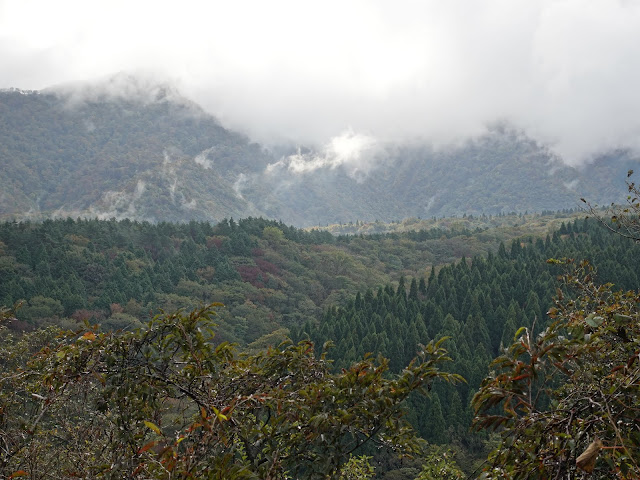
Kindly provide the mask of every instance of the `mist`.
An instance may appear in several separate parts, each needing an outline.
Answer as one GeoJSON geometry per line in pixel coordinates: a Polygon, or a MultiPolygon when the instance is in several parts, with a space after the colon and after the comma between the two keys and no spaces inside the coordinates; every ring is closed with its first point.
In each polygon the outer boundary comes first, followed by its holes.
{"type": "Polygon", "coordinates": [[[366,159],[377,159],[377,148],[395,142],[428,142],[436,148],[483,135],[492,124],[503,121],[547,146],[569,164],[577,165],[614,149],[640,150],[640,1],[587,0],[541,1],[365,1],[309,3],[289,1],[188,2],[0,1],[0,88],[42,89],[54,85],[91,81],[123,71],[154,78],[169,79],[176,89],[218,118],[226,126],[243,131],[264,145],[295,144],[313,146],[320,152],[312,158],[292,157],[283,160],[292,172],[345,164],[355,176],[369,168],[366,159]]]}

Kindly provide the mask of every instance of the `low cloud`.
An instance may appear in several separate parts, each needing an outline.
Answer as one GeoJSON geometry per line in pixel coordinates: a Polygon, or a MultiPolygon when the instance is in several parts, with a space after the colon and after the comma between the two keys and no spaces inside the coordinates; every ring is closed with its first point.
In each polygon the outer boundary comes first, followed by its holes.
{"type": "Polygon", "coordinates": [[[109,191],[105,192],[100,203],[97,205],[91,206],[86,215],[86,216],[101,219],[108,219],[115,218],[119,220],[127,218],[139,218],[136,204],[142,199],[147,187],[146,183],[142,180],[138,180],[133,191],[109,191]]]}
{"type": "Polygon", "coordinates": [[[247,176],[243,173],[240,173],[237,178],[233,185],[233,189],[237,197],[242,200],[246,200],[245,199],[242,193],[243,188],[247,185],[248,180],[247,176]]]}
{"type": "MultiPolygon", "coordinates": [[[[366,171],[367,143],[361,156],[331,150],[332,144],[349,127],[380,144],[420,140],[439,146],[483,134],[493,121],[505,121],[543,143],[570,164],[579,164],[612,149],[640,150],[640,94],[640,2],[617,0],[538,0],[530,3],[504,0],[430,2],[332,1],[311,4],[292,0],[219,2],[124,1],[96,2],[26,0],[0,3],[0,86],[33,89],[110,75],[117,71],[144,72],[150,77],[171,78],[177,89],[157,89],[151,84],[139,83],[135,92],[127,81],[111,82],[105,92],[112,95],[145,93],[149,101],[181,91],[229,126],[243,131],[262,143],[276,145],[286,142],[315,146],[318,155],[288,158],[286,167],[292,171],[349,165],[354,175],[366,171]]],[[[359,134],[352,134],[343,141],[358,148],[359,134]]]]}
{"type": "Polygon", "coordinates": [[[343,168],[349,176],[357,180],[361,180],[384,158],[382,145],[372,136],[356,133],[351,130],[347,131],[333,138],[323,147],[318,151],[303,151],[299,148],[297,153],[284,157],[276,163],[267,166],[266,173],[272,173],[283,168],[294,174],[305,174],[321,169],[330,169],[343,168]]]}
{"type": "Polygon", "coordinates": [[[211,169],[213,165],[213,161],[210,157],[212,153],[216,151],[216,146],[207,149],[203,151],[199,154],[194,157],[195,163],[201,166],[205,169],[211,169]]]}

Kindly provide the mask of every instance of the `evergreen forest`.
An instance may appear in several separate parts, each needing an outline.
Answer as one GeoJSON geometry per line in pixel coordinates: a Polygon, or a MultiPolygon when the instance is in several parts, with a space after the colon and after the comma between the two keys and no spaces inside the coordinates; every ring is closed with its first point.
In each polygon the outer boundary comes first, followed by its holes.
{"type": "MultiPolygon", "coordinates": [[[[70,478],[320,478],[381,478],[385,479],[474,478],[483,471],[492,478],[548,478],[548,471],[565,472],[541,453],[533,454],[538,470],[496,469],[506,444],[529,437],[516,421],[531,414],[535,402],[522,400],[523,391],[536,392],[539,412],[560,407],[554,396],[580,369],[564,366],[572,347],[594,356],[613,341],[635,349],[634,324],[640,257],[637,243],[608,231],[601,221],[573,212],[441,220],[428,228],[385,228],[387,233],[336,235],[322,229],[303,230],[264,218],[226,219],[221,222],[153,223],[128,220],[66,219],[0,224],[0,303],[3,309],[1,434],[4,442],[0,467],[5,477],[48,478],[42,472],[50,467],[70,478]],[[499,375],[494,371],[531,365],[562,343],[553,364],[567,379],[517,386],[535,374],[499,375]],[[72,441],[96,442],[88,460],[74,459],[72,441]],[[534,338],[550,341],[548,346],[533,353],[534,338]],[[570,339],[579,320],[581,343],[570,339]],[[117,445],[130,445],[127,455],[117,445]],[[506,417],[497,416],[503,403],[506,417]]],[[[632,478],[637,458],[627,452],[621,426],[609,438],[612,455],[597,468],[618,471],[618,478],[632,478]]],[[[564,429],[574,457],[596,436],[596,422],[578,435],[564,429]]],[[[637,387],[635,372],[611,392],[610,418],[623,403],[616,392],[637,387]]],[[[633,358],[619,354],[626,371],[633,371],[633,358]]],[[[539,451],[527,443],[523,451],[539,451]]]]}

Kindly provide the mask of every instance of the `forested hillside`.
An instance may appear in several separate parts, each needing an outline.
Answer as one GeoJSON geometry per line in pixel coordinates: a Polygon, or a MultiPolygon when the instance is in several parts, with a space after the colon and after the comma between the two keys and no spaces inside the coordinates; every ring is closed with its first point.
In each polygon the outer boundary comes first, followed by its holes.
{"type": "Polygon", "coordinates": [[[240,176],[263,170],[270,160],[257,144],[252,144],[243,136],[225,129],[197,106],[163,88],[158,88],[156,92],[136,91],[132,96],[116,97],[85,92],[77,99],[74,92],[36,92],[0,91],[0,159],[4,180],[0,186],[0,215],[4,218],[46,218],[79,214],[109,218],[128,218],[152,221],[219,220],[224,217],[256,214],[250,204],[234,191],[234,185],[240,176]]]}
{"type": "Polygon", "coordinates": [[[319,230],[305,231],[264,219],[226,220],[217,225],[199,222],[180,224],[66,219],[39,223],[5,223],[0,226],[0,297],[6,306],[24,302],[9,325],[15,332],[50,325],[76,329],[84,322],[99,323],[104,331],[139,328],[160,308],[169,312],[215,301],[226,304],[217,315],[216,342],[235,341],[250,351],[277,344],[289,335],[296,341],[310,338],[317,346],[332,341],[328,356],[337,372],[369,354],[387,356],[391,373],[399,373],[418,352],[418,345],[449,336],[444,344],[453,360],[444,370],[464,376],[466,384],[434,383],[429,397],[411,396],[409,418],[421,436],[434,444],[456,445],[462,466],[469,471],[475,459],[485,454],[486,436],[469,433],[472,414],[470,401],[488,371],[488,363],[510,344],[517,329],[523,326],[540,332],[549,320],[546,315],[558,286],[555,279],[563,268],[545,261],[549,258],[588,258],[598,269],[598,281],[613,282],[621,288],[633,288],[638,282],[638,246],[575,214],[552,214],[453,219],[429,230],[337,237],[319,230]]]}
{"type": "Polygon", "coordinates": [[[496,126],[477,138],[437,149],[423,143],[391,144],[376,141],[370,150],[359,151],[347,135],[344,139],[350,150],[346,154],[321,145],[267,147],[227,128],[169,85],[148,85],[122,74],[95,85],[61,87],[40,92],[13,90],[0,91],[0,163],[4,175],[0,190],[0,219],[30,219],[92,217],[152,221],[218,221],[231,217],[261,216],[301,227],[353,222],[390,222],[409,217],[424,218],[469,214],[477,216],[577,208],[581,194],[602,205],[618,200],[624,178],[620,173],[638,164],[638,158],[626,151],[610,152],[579,168],[569,167],[544,147],[507,125],[496,126]]]}
{"type": "MultiPolygon", "coordinates": [[[[412,217],[425,218],[435,216],[474,215],[567,209],[578,207],[580,195],[604,205],[621,199],[619,193],[624,189],[624,172],[638,164],[638,158],[629,152],[620,151],[599,157],[593,163],[577,168],[567,166],[544,146],[506,125],[488,130],[484,135],[447,147],[436,148],[418,143],[407,145],[388,145],[375,151],[366,167],[359,169],[349,164],[334,166],[320,153],[308,153],[302,157],[286,157],[271,169],[272,178],[266,177],[275,187],[272,194],[279,202],[278,217],[297,224],[323,225],[327,223],[346,223],[358,220],[369,222],[379,220],[386,222],[412,217]],[[317,169],[310,166],[323,160],[328,164],[317,169]],[[309,171],[298,172],[306,164],[309,171]]],[[[254,183],[247,183],[247,195],[254,183]]]]}
{"type": "Polygon", "coordinates": [[[596,221],[574,220],[545,238],[513,240],[507,249],[502,243],[497,252],[484,257],[478,256],[432,270],[428,278],[402,279],[397,286],[388,285],[357,294],[345,307],[334,307],[327,309],[319,323],[309,323],[301,329],[294,329],[294,339],[309,337],[318,345],[331,340],[335,346],[328,352],[337,369],[344,368],[368,353],[381,354],[390,359],[390,371],[400,372],[416,354],[419,345],[444,337],[449,337],[445,345],[454,360],[448,370],[462,375],[468,382],[456,385],[435,384],[429,399],[415,397],[412,404],[412,418],[420,433],[431,442],[442,444],[456,442],[472,449],[478,447],[477,441],[470,437],[469,429],[473,415],[470,401],[487,374],[489,362],[513,342],[516,331],[522,326],[539,333],[546,328],[548,321],[546,313],[552,306],[559,285],[555,278],[563,272],[563,267],[546,261],[551,258],[572,258],[588,260],[597,267],[597,282],[613,282],[619,289],[633,289],[638,283],[637,273],[640,268],[640,247],[621,237],[610,234],[596,221]]]}
{"type": "Polygon", "coordinates": [[[257,218],[224,221],[216,225],[196,221],[184,224],[88,220],[48,220],[41,223],[5,223],[0,226],[0,300],[7,306],[24,299],[17,317],[31,327],[52,323],[70,325],[87,319],[115,328],[135,326],[161,308],[169,312],[179,308],[192,308],[203,302],[219,301],[226,305],[219,317],[224,326],[218,338],[250,343],[281,328],[287,328],[316,320],[329,306],[342,304],[356,292],[398,280],[403,275],[414,277],[424,276],[432,266],[497,250],[500,242],[526,233],[537,234],[569,217],[558,215],[516,216],[497,219],[459,219],[434,228],[405,233],[367,236],[333,236],[327,232],[300,230],[280,223],[257,218]]]}
{"type": "Polygon", "coordinates": [[[425,2],[162,1],[64,2],[0,0],[0,480],[640,480],[640,186],[633,181],[640,167],[640,0],[425,2]]]}

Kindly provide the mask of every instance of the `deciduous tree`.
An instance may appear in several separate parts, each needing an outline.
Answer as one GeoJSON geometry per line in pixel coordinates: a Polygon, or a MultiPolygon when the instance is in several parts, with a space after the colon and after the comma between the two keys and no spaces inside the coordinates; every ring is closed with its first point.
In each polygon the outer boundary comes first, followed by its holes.
{"type": "Polygon", "coordinates": [[[517,341],[492,363],[492,371],[472,401],[477,413],[474,424],[479,428],[498,428],[502,434],[502,443],[491,455],[485,478],[531,479],[576,478],[583,472],[593,472],[599,478],[640,479],[640,359],[640,294],[635,291],[615,291],[611,284],[599,285],[593,280],[594,270],[586,263],[581,263],[562,277],[563,283],[571,289],[567,292],[559,291],[555,307],[550,310],[551,325],[537,333],[533,327],[520,329],[517,341]]]}
{"type": "Polygon", "coordinates": [[[435,379],[457,382],[461,377],[437,369],[449,357],[438,341],[423,348],[412,363],[395,377],[389,377],[387,360],[368,357],[341,372],[332,374],[323,354],[317,357],[311,342],[289,343],[254,354],[240,354],[232,344],[214,344],[213,322],[215,303],[187,314],[179,312],[158,316],[145,327],[131,332],[105,333],[90,329],[55,336],[52,329],[15,338],[3,332],[0,381],[0,477],[27,475],[31,478],[147,478],[274,479],[297,478],[321,479],[337,474],[345,462],[365,444],[376,443],[404,453],[419,453],[421,444],[403,418],[403,403],[412,392],[424,389],[435,379]]]}

